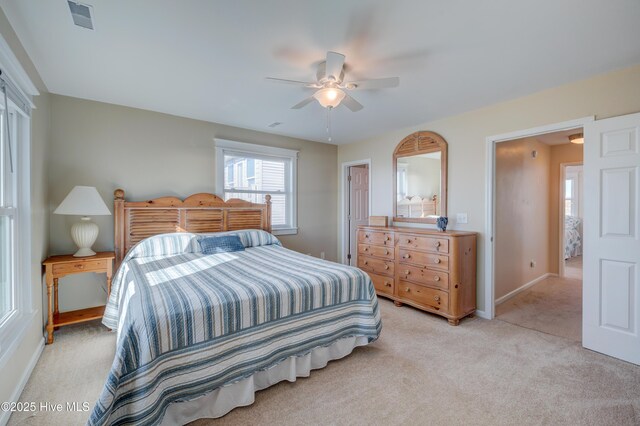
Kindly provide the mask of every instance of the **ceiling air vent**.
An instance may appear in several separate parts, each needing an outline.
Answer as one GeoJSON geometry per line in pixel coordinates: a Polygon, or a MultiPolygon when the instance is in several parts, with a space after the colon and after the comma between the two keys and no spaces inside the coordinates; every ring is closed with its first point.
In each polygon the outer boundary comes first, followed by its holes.
{"type": "Polygon", "coordinates": [[[76,25],[84,28],[93,30],[94,28],[92,18],[92,6],[76,2],[71,0],[67,0],[73,20],[76,25]]]}

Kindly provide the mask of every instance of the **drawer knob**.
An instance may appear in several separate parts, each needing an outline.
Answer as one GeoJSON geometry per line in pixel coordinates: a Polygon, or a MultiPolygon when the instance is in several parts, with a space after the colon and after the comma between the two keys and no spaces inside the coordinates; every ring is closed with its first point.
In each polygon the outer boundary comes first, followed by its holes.
{"type": "Polygon", "coordinates": [[[386,282],[384,283],[386,287],[391,287],[391,283],[390,282],[386,282]]]}
{"type": "Polygon", "coordinates": [[[392,238],[389,236],[387,236],[386,239],[388,241],[392,238]]]}
{"type": "Polygon", "coordinates": [[[388,255],[389,253],[389,251],[387,250],[385,250],[385,255],[388,255]]]}
{"type": "Polygon", "coordinates": [[[409,259],[410,258],[410,254],[406,254],[402,257],[405,259],[409,259]]]}
{"type": "Polygon", "coordinates": [[[78,269],[83,269],[84,267],[84,265],[82,264],[77,264],[73,266],[78,269]]]}
{"type": "Polygon", "coordinates": [[[410,270],[405,270],[404,273],[405,275],[409,275],[410,274],[410,270]]]}
{"type": "Polygon", "coordinates": [[[437,274],[435,277],[434,275],[434,281],[438,282],[439,280],[440,282],[440,278],[437,274]]]}
{"type": "Polygon", "coordinates": [[[389,265],[385,264],[385,270],[388,270],[389,269],[389,265]]]}
{"type": "Polygon", "coordinates": [[[406,243],[407,241],[407,244],[411,243],[411,239],[407,239],[406,243]]]}
{"type": "Polygon", "coordinates": [[[369,234],[365,234],[365,238],[369,238],[369,234]]]}
{"type": "Polygon", "coordinates": [[[408,287],[406,288],[405,289],[406,292],[410,292],[410,288],[408,287]]]}
{"type": "Polygon", "coordinates": [[[436,295],[435,297],[434,295],[434,300],[436,301],[440,301],[440,296],[436,295]]]}
{"type": "Polygon", "coordinates": [[[365,247],[364,251],[368,251],[370,249],[367,247],[365,247]]]}
{"type": "Polygon", "coordinates": [[[437,241],[435,245],[436,247],[440,247],[441,246],[441,242],[439,241],[437,241]]]}
{"type": "Polygon", "coordinates": [[[368,261],[365,260],[364,263],[366,265],[368,265],[368,261]]]}
{"type": "Polygon", "coordinates": [[[437,264],[441,263],[441,260],[438,258],[437,258],[433,261],[437,264]]]}

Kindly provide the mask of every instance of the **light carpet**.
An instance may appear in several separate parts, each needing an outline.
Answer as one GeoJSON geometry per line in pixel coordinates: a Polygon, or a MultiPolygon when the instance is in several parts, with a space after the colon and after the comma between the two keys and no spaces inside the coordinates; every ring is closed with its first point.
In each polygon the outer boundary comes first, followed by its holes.
{"type": "MultiPolygon", "coordinates": [[[[282,383],[256,394],[256,401],[252,406],[236,409],[221,419],[194,421],[193,426],[213,424],[228,425],[276,424],[281,425],[337,424],[526,425],[634,425],[640,421],[640,367],[583,349],[574,341],[530,330],[501,321],[476,319],[463,320],[459,327],[452,327],[442,318],[407,307],[396,308],[390,301],[380,299],[383,327],[381,338],[372,345],[357,349],[348,357],[330,363],[327,368],[312,372],[310,377],[291,383],[282,383]]],[[[64,327],[56,335],[56,342],[46,348],[22,396],[20,401],[96,401],[114,353],[114,335],[97,324],[64,327]]],[[[89,413],[40,413],[33,417],[13,415],[10,425],[64,425],[83,424],[89,413]]]]}
{"type": "Polygon", "coordinates": [[[566,278],[571,278],[575,279],[582,280],[583,266],[583,256],[575,256],[577,257],[570,258],[565,260],[565,269],[564,273],[566,278]]]}
{"type": "Polygon", "coordinates": [[[549,277],[496,307],[496,318],[516,325],[581,342],[582,338],[582,280],[554,277],[549,277]]]}

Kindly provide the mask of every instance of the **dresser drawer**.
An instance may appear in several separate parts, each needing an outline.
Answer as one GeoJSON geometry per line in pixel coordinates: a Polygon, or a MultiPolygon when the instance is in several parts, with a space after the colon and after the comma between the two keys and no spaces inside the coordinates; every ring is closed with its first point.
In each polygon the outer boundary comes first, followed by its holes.
{"type": "Polygon", "coordinates": [[[401,298],[413,301],[422,305],[426,305],[445,310],[448,310],[448,293],[420,285],[408,282],[401,279],[398,283],[397,294],[401,298]]]}
{"type": "Polygon", "coordinates": [[[381,231],[377,231],[359,230],[358,235],[358,243],[378,245],[382,245],[392,247],[394,246],[394,237],[393,233],[390,233],[381,231]]]}
{"type": "Polygon", "coordinates": [[[449,274],[445,272],[424,268],[417,267],[406,264],[399,265],[399,277],[402,279],[412,281],[416,283],[423,284],[434,287],[437,287],[448,291],[449,287],[449,274]]]}
{"type": "Polygon", "coordinates": [[[365,255],[384,258],[387,259],[394,259],[394,249],[391,247],[380,246],[376,246],[368,244],[358,244],[358,255],[365,255]]]}
{"type": "Polygon", "coordinates": [[[377,292],[387,294],[393,297],[394,291],[394,280],[393,278],[375,274],[373,273],[368,273],[373,283],[374,287],[377,292]]]}
{"type": "Polygon", "coordinates": [[[400,249],[399,254],[401,263],[406,263],[415,265],[420,267],[441,269],[442,270],[449,270],[449,257],[441,255],[414,251],[415,250],[400,249]]]}
{"type": "Polygon", "coordinates": [[[398,234],[398,247],[422,250],[439,253],[449,253],[449,240],[435,237],[429,237],[407,234],[398,234]]]}
{"type": "Polygon", "coordinates": [[[74,263],[65,263],[57,264],[53,265],[53,274],[57,275],[73,273],[82,272],[105,272],[107,264],[105,260],[85,261],[83,260],[82,262],[74,263]]]}
{"type": "Polygon", "coordinates": [[[371,272],[377,274],[392,276],[394,275],[394,265],[393,261],[387,261],[366,256],[358,256],[358,267],[368,272],[371,272]]]}

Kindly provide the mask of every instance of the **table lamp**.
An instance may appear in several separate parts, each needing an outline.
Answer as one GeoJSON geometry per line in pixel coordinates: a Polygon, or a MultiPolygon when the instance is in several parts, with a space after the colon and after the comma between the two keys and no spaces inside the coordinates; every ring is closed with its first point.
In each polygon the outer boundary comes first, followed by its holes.
{"type": "Polygon", "coordinates": [[[82,216],[81,221],[74,224],[71,228],[71,235],[74,242],[79,248],[73,257],[81,257],[92,256],[96,254],[91,248],[97,238],[99,231],[97,224],[91,222],[89,216],[106,215],[110,215],[111,213],[95,187],[83,186],[75,186],[54,212],[54,214],[71,215],[77,215],[82,216]]]}

